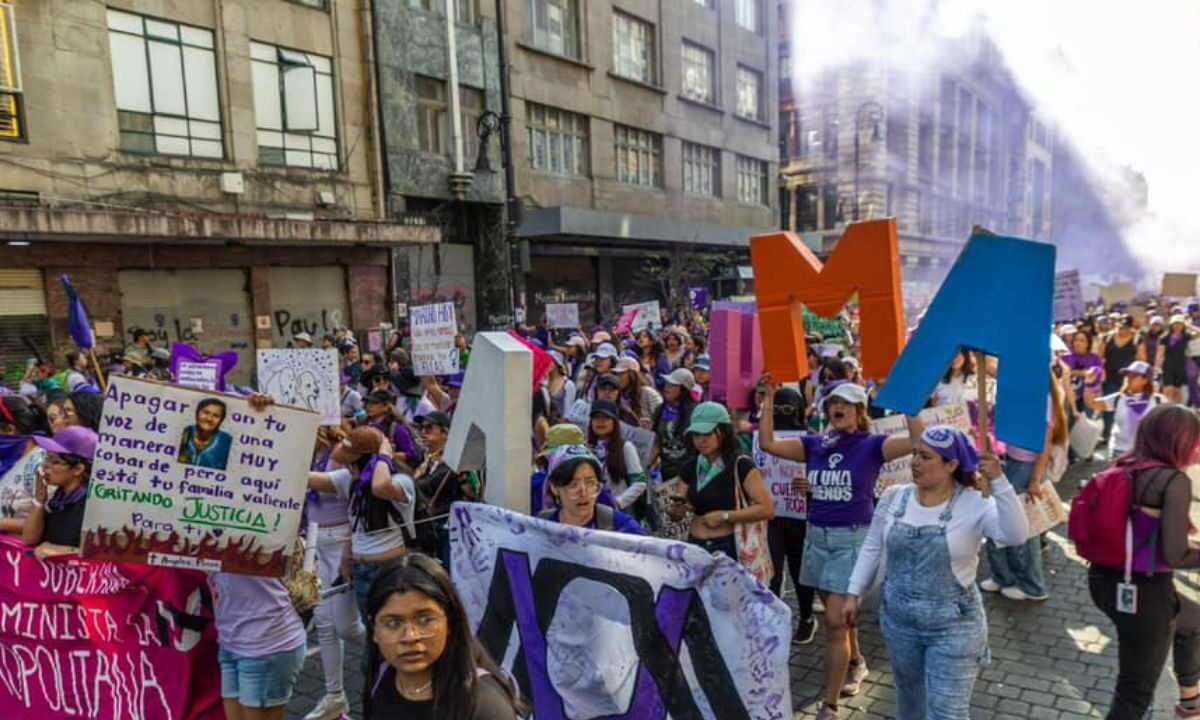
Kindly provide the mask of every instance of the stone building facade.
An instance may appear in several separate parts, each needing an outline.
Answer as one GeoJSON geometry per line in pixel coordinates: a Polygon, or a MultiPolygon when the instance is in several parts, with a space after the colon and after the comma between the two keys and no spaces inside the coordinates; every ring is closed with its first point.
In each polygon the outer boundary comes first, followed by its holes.
{"type": "MultiPolygon", "coordinates": [[[[918,73],[877,63],[861,63],[830,69],[818,74],[793,72],[782,82],[779,113],[781,163],[780,192],[784,227],[800,233],[819,254],[832,252],[848,221],[891,216],[897,217],[906,286],[936,287],[976,224],[1002,234],[1042,239],[1050,237],[1053,133],[1019,92],[992,43],[978,35],[942,47],[938,66],[918,73]]],[[[782,3],[782,26],[790,27],[789,3],[782,3]]],[[[791,55],[786,35],[779,46],[782,58],[791,55]]]]}
{"type": "Polygon", "coordinates": [[[4,47],[0,102],[0,317],[0,358],[10,376],[31,351],[23,336],[44,354],[70,345],[60,273],[68,273],[88,305],[103,345],[113,350],[125,344],[134,325],[149,328],[161,343],[192,341],[204,352],[235,349],[242,358],[235,379],[248,380],[255,347],[288,344],[295,332],[323,333],[339,322],[363,328],[392,319],[391,247],[439,240],[438,227],[389,221],[377,128],[371,26],[361,3],[318,0],[47,0],[34,3],[0,2],[4,47]]]}
{"type": "MultiPolygon", "coordinates": [[[[523,207],[519,228],[518,279],[531,319],[539,316],[546,302],[579,302],[584,323],[613,317],[624,303],[666,298],[674,284],[710,282],[745,262],[749,237],[777,223],[775,120],[776,95],[775,24],[769,21],[766,0],[691,0],[668,3],[637,0],[510,0],[506,4],[506,46],[511,62],[512,135],[517,194],[523,207]]],[[[376,0],[391,206],[442,212],[449,242],[437,249],[444,267],[474,266],[479,283],[505,254],[479,260],[504,198],[501,157],[495,137],[466,144],[462,167],[474,175],[466,192],[455,186],[454,145],[437,139],[452,135],[446,17],[453,13],[463,132],[471,133],[481,112],[501,112],[494,7],[492,0],[376,0]],[[477,169],[480,146],[488,153],[487,167],[477,169]]]]}

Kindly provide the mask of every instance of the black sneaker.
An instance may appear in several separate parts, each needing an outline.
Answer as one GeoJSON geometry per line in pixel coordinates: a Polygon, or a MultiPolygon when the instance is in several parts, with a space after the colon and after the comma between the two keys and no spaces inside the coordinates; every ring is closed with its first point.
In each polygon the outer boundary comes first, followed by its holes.
{"type": "Polygon", "coordinates": [[[793,638],[793,645],[806,645],[810,644],[814,641],[817,628],[817,621],[815,616],[807,618],[802,618],[798,623],[793,638]]]}

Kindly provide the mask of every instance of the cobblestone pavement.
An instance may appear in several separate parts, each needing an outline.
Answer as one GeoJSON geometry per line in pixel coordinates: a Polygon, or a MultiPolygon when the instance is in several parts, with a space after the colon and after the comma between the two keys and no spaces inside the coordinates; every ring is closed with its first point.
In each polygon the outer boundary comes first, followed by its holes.
{"type": "MultiPolygon", "coordinates": [[[[1050,599],[1042,603],[1021,603],[986,594],[993,664],[982,671],[973,696],[972,720],[1028,718],[1038,720],[1078,720],[1104,717],[1115,681],[1116,654],[1115,635],[1110,623],[1092,604],[1087,592],[1085,568],[1065,538],[1065,527],[1049,533],[1049,547],[1044,557],[1050,599]]],[[[871,673],[860,695],[844,702],[843,717],[869,719],[895,718],[894,692],[890,666],[874,613],[864,613],[861,623],[861,642],[871,673]]],[[[790,663],[796,720],[814,719],[823,682],[823,637],[819,631],[816,643],[794,649],[790,663]]],[[[298,720],[324,696],[323,677],[313,638],[313,648],[288,710],[288,720],[298,720]]],[[[358,700],[362,685],[361,648],[348,648],[346,683],[356,718],[362,717],[358,700]]],[[[1164,719],[1172,716],[1173,684],[1165,671],[1152,717],[1164,719]]],[[[1059,486],[1064,496],[1083,478],[1103,467],[1097,463],[1074,465],[1059,486]]],[[[1190,595],[1200,595],[1200,586],[1190,573],[1177,581],[1190,595]]]]}

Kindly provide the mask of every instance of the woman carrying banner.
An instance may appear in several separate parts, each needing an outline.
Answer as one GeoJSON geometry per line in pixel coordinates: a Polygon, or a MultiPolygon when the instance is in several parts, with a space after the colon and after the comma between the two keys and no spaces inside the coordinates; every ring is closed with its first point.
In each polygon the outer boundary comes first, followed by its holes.
{"type": "Polygon", "coordinates": [[[38,471],[46,453],[36,443],[36,436],[47,436],[51,434],[46,417],[39,406],[18,395],[0,396],[0,533],[21,534],[25,521],[33,507],[38,471]]]}
{"type": "Polygon", "coordinates": [[[1117,632],[1119,667],[1114,695],[1106,720],[1140,720],[1150,707],[1169,652],[1173,652],[1174,673],[1181,695],[1174,714],[1181,718],[1200,718],[1200,607],[1177,589],[1173,570],[1200,568],[1200,550],[1189,542],[1192,487],[1184,470],[1195,463],[1200,433],[1200,419],[1195,412],[1178,405],[1162,404],[1150,410],[1139,424],[1133,449],[1116,462],[1131,475],[1134,506],[1131,518],[1133,554],[1127,577],[1126,569],[1091,565],[1088,580],[1093,603],[1113,621],[1117,632]]]}
{"type": "Polygon", "coordinates": [[[644,517],[645,513],[634,510],[644,508],[644,503],[640,502],[647,490],[648,477],[642,466],[636,445],[624,439],[619,420],[619,410],[614,403],[598,399],[591,406],[587,439],[587,445],[601,465],[601,477],[606,487],[613,495],[617,509],[625,511],[636,517],[644,517]]]}
{"type": "MultiPolygon", "coordinates": [[[[768,542],[775,573],[770,584],[771,592],[782,598],[785,562],[796,593],[800,613],[793,639],[793,644],[804,645],[814,642],[817,625],[813,612],[816,588],[802,584],[800,578],[807,527],[807,519],[802,517],[784,517],[777,514],[768,524],[768,542]]],[[[798,391],[785,387],[776,389],[774,397],[774,430],[804,431],[804,399],[798,391]]],[[[807,498],[810,488],[806,476],[793,478],[793,486],[807,498]]]]}
{"type": "Polygon", "coordinates": [[[823,396],[824,413],[831,429],[823,435],[808,435],[796,440],[776,440],[774,433],[774,398],[776,387],[770,383],[760,427],[760,447],[766,453],[805,464],[812,493],[808,508],[808,524],[800,581],[818,590],[826,610],[826,701],[817,718],[827,720],[840,717],[838,707],[841,695],[857,695],[869,671],[859,649],[857,631],[846,624],[844,611],[851,573],[873,517],[876,485],[883,464],[913,452],[912,439],[919,436],[923,426],[919,418],[908,417],[908,436],[889,436],[871,433],[867,412],[868,397],[865,388],[848,382],[829,386],[823,396]]]}
{"type": "Polygon", "coordinates": [[[736,560],[739,556],[734,533],[737,524],[773,519],[775,511],[774,502],[752,458],[742,453],[732,419],[726,407],[714,402],[704,402],[694,407],[687,431],[698,455],[684,462],[680,469],[681,497],[672,499],[675,504],[672,514],[680,518],[689,507],[695,515],[690,524],[688,541],[710,552],[722,552],[736,560]],[[744,507],[738,507],[739,485],[746,502],[744,507]]]}
{"type": "Polygon", "coordinates": [[[78,553],[81,542],[82,528],[90,478],[98,435],[90,429],[79,427],[68,427],[52,438],[35,436],[33,441],[46,453],[38,470],[32,507],[22,529],[22,539],[27,545],[36,546],[35,555],[40,559],[78,553]],[[48,486],[54,486],[57,491],[50,500],[48,486]]]}
{"type": "Polygon", "coordinates": [[[1021,544],[1029,533],[1021,500],[1002,472],[998,458],[989,454],[980,460],[969,437],[949,425],[926,429],[913,449],[912,471],[914,483],[890,487],[881,497],[868,534],[854,566],[842,610],[846,625],[855,626],[860,598],[874,580],[886,548],[887,560],[882,589],[881,628],[893,667],[897,700],[896,720],[968,720],[972,692],[980,666],[989,660],[986,615],[978,589],[974,586],[980,540],[986,536],[1004,544],[1021,544]],[[989,480],[992,497],[984,498],[977,473],[989,480]]]}
{"type": "Polygon", "coordinates": [[[669,481],[677,477],[684,462],[695,456],[694,446],[687,439],[685,429],[690,423],[690,417],[695,405],[696,380],[691,371],[681,368],[673,371],[667,378],[663,391],[664,401],[654,416],[655,443],[650,464],[651,468],[658,463],[663,481],[669,481]]]}
{"type": "MultiPolygon", "coordinates": [[[[342,560],[349,547],[351,529],[347,503],[335,494],[309,490],[305,512],[308,521],[318,523],[317,547],[318,571],[322,589],[327,591],[341,587],[342,591],[321,599],[314,612],[314,623],[319,646],[326,693],[318,705],[306,716],[304,720],[333,720],[350,711],[344,690],[343,681],[344,642],[360,644],[365,640],[365,630],[349,583],[351,578],[341,575],[342,560]]],[[[311,470],[318,472],[332,472],[342,466],[331,458],[333,451],[347,436],[340,427],[320,427],[311,470]]]]}
{"type": "Polygon", "coordinates": [[[368,587],[383,566],[405,554],[404,524],[412,522],[414,489],[414,479],[406,472],[393,473],[391,448],[379,430],[366,427],[353,429],[333,450],[330,458],[342,467],[331,472],[309,472],[308,487],[321,492],[335,494],[342,500],[349,503],[348,511],[351,528],[350,552],[342,560],[342,577],[352,577],[359,610],[365,619],[368,587]]]}
{"type": "Polygon", "coordinates": [[[603,490],[603,467],[586,445],[565,445],[552,450],[546,455],[548,471],[546,486],[549,495],[548,504],[537,516],[542,519],[578,527],[642,535],[644,531],[636,519],[599,500],[603,490]]]}
{"type": "Polygon", "coordinates": [[[368,670],[363,698],[365,720],[433,720],[437,719],[474,720],[514,720],[528,712],[512,680],[491,658],[474,637],[464,605],[446,571],[428,557],[416,553],[399,560],[382,573],[370,587],[368,606],[371,640],[367,647],[368,670]]]}

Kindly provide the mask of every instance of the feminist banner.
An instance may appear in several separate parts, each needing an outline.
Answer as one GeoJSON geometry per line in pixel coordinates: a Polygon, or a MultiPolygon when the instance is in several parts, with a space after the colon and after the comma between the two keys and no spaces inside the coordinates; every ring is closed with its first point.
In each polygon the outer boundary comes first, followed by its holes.
{"type": "Polygon", "coordinates": [[[478,638],[515,675],[524,696],[531,699],[535,720],[614,716],[644,720],[663,720],[667,717],[731,720],[763,720],[792,717],[788,662],[790,647],[790,610],[732,559],[685,543],[564,526],[481,504],[455,503],[451,518],[452,573],[478,638]]]}
{"type": "Polygon", "coordinates": [[[281,576],[298,532],[308,466],[319,418],[315,413],[279,406],[256,412],[243,397],[204,392],[114,375],[106,393],[84,521],[83,555],[90,558],[253,575],[281,576]]]}
{"type": "Polygon", "coordinates": [[[337,425],[341,423],[340,374],[338,351],[334,349],[258,349],[257,354],[258,382],[262,392],[272,397],[277,404],[297,407],[319,413],[322,425],[337,425]]]}
{"type": "Polygon", "coordinates": [[[221,720],[220,680],[217,668],[217,644],[211,600],[203,574],[61,557],[46,561],[36,560],[18,540],[0,536],[0,718],[102,718],[106,720],[221,720]]]}

